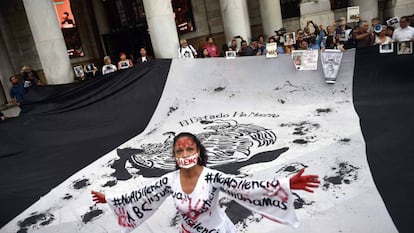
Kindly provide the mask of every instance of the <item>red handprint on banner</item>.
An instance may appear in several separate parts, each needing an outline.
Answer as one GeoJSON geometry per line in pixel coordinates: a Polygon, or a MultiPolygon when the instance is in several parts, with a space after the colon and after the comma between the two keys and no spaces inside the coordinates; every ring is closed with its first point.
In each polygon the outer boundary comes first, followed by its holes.
{"type": "Polygon", "coordinates": [[[118,223],[120,226],[133,228],[137,225],[134,223],[129,221],[129,219],[130,219],[134,220],[132,218],[128,218],[128,212],[123,208],[118,208],[118,211],[115,210],[115,212],[118,217],[118,223]]]}

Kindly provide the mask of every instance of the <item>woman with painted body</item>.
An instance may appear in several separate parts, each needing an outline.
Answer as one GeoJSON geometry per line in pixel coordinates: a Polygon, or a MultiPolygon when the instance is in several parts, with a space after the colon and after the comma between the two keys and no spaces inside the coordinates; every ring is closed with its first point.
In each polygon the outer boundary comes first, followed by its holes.
{"type": "Polygon", "coordinates": [[[312,188],[317,188],[320,182],[317,175],[311,175],[303,176],[304,169],[289,179],[251,180],[236,177],[205,167],[207,160],[205,148],[193,134],[187,133],[182,133],[174,137],[173,152],[177,165],[177,170],[164,175],[154,183],[121,195],[110,198],[99,192],[92,191],[93,200],[97,203],[108,203],[118,219],[118,223],[122,228],[124,232],[128,232],[139,226],[154,213],[168,196],[172,196],[176,208],[180,216],[181,222],[179,233],[203,232],[216,233],[236,233],[235,227],[225,213],[219,206],[219,191],[224,192],[230,199],[234,200],[243,206],[271,220],[294,227],[298,225],[293,203],[294,199],[291,193],[292,189],[313,192],[312,188]]]}

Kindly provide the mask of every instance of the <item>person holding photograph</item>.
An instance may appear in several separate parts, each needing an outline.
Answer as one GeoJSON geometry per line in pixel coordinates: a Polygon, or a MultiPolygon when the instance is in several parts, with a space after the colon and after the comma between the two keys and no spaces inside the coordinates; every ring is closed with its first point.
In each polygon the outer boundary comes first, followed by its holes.
{"type": "Polygon", "coordinates": [[[337,28],[336,29],[336,39],[338,40],[342,40],[344,41],[346,37],[345,32],[346,34],[346,30],[353,29],[347,25],[346,18],[344,17],[342,17],[336,21],[339,22],[336,24],[339,24],[337,28]]]}
{"type": "MultiPolygon", "coordinates": [[[[269,43],[276,43],[277,45],[277,54],[284,54],[284,50],[282,44],[281,42],[280,44],[280,38],[278,35],[276,40],[276,37],[269,37],[268,42],[269,43]]],[[[266,51],[265,52],[266,54],[266,51]]]]}
{"type": "Polygon", "coordinates": [[[206,150],[197,137],[193,134],[184,132],[177,135],[174,139],[172,147],[172,155],[176,163],[176,170],[166,174],[153,183],[127,192],[112,196],[108,196],[96,191],[91,191],[93,201],[97,203],[107,203],[117,217],[119,226],[126,232],[131,231],[145,222],[148,218],[154,214],[161,205],[168,197],[172,197],[176,209],[180,219],[179,233],[212,232],[235,233],[236,228],[219,204],[219,193],[223,192],[230,198],[248,209],[256,212],[272,221],[294,227],[298,226],[298,222],[295,211],[292,190],[301,190],[313,193],[320,183],[317,175],[303,175],[304,168],[290,178],[277,179],[271,176],[264,180],[253,180],[237,177],[206,167],[208,158],[206,150]]]}
{"type": "Polygon", "coordinates": [[[129,69],[127,68],[133,67],[133,62],[129,59],[127,59],[125,52],[121,52],[119,57],[120,59],[120,61],[118,63],[118,70],[129,69]]]}
{"type": "Polygon", "coordinates": [[[236,51],[236,54],[239,50],[238,44],[237,42],[237,38],[240,38],[240,40],[243,40],[241,36],[235,36],[237,37],[233,37],[231,41],[228,44],[228,49],[229,47],[232,51],[236,51]]]}
{"type": "Polygon", "coordinates": [[[181,58],[195,58],[197,57],[197,53],[193,46],[188,44],[187,40],[183,39],[180,42],[180,48],[178,50],[178,57],[181,58]]]}
{"type": "Polygon", "coordinates": [[[104,59],[104,66],[102,68],[102,74],[104,75],[110,73],[116,72],[117,71],[117,67],[116,66],[112,64],[111,58],[109,56],[105,56],[104,59]]]}
{"type": "Polygon", "coordinates": [[[333,26],[327,26],[326,31],[327,31],[327,35],[323,38],[323,40],[321,44],[321,48],[324,49],[337,49],[337,45],[335,35],[335,30],[333,26]]]}
{"type": "Polygon", "coordinates": [[[90,64],[85,64],[83,67],[83,68],[85,74],[85,78],[88,79],[92,78],[97,76],[98,72],[98,68],[92,63],[88,63],[90,64]]]}
{"type": "Polygon", "coordinates": [[[41,85],[42,85],[42,83],[37,72],[32,69],[30,65],[26,65],[22,68],[22,72],[24,83],[24,87],[27,88],[32,86],[41,85]]]}

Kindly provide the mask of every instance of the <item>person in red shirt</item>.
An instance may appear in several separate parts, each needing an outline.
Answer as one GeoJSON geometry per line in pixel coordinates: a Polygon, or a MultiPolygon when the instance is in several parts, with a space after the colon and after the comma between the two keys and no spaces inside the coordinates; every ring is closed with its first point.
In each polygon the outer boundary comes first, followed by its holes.
{"type": "Polygon", "coordinates": [[[131,60],[129,59],[127,59],[126,54],[123,52],[121,52],[120,55],[120,61],[118,63],[118,70],[127,69],[133,66],[133,64],[131,60]]]}
{"type": "Polygon", "coordinates": [[[209,56],[210,57],[218,57],[220,53],[219,54],[219,50],[217,46],[218,45],[216,45],[213,37],[209,36],[208,38],[207,36],[206,42],[207,40],[207,44],[203,47],[208,50],[209,56]]]}

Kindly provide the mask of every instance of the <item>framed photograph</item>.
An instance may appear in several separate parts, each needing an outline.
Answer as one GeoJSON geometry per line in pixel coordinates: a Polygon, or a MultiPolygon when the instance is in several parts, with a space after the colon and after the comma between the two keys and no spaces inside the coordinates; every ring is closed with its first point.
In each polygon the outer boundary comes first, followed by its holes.
{"type": "Polygon", "coordinates": [[[235,59],[236,57],[236,51],[227,51],[225,52],[226,56],[226,59],[235,59]]]}
{"type": "Polygon", "coordinates": [[[347,21],[348,23],[359,22],[360,16],[360,11],[359,6],[354,6],[352,7],[348,7],[347,10],[347,21]]]}
{"type": "Polygon", "coordinates": [[[85,71],[86,73],[90,73],[94,72],[95,65],[92,63],[88,64],[86,64],[85,67],[85,71]]]}
{"type": "Polygon", "coordinates": [[[266,58],[272,58],[277,57],[277,43],[266,43],[266,58]]]}
{"type": "Polygon", "coordinates": [[[391,43],[384,44],[380,44],[379,47],[379,53],[393,53],[394,51],[394,46],[392,45],[394,45],[391,41],[391,43]]]}
{"type": "Polygon", "coordinates": [[[292,51],[292,59],[294,64],[296,68],[296,70],[317,70],[318,56],[319,55],[318,50],[296,50],[292,51]]]}
{"type": "Polygon", "coordinates": [[[122,69],[126,69],[130,67],[129,64],[129,62],[127,61],[121,61],[120,64],[120,68],[122,69]]]}
{"type": "Polygon", "coordinates": [[[392,18],[391,18],[386,21],[388,26],[396,26],[394,25],[399,24],[399,19],[398,17],[394,17],[392,18]]]}
{"type": "Polygon", "coordinates": [[[412,48],[413,48],[412,43],[412,41],[400,41],[402,42],[397,42],[397,53],[398,55],[411,54],[413,53],[412,48]]]}
{"type": "Polygon", "coordinates": [[[73,67],[74,73],[75,73],[75,77],[79,78],[84,76],[84,74],[83,67],[79,65],[80,66],[77,66],[73,67]]]}
{"type": "Polygon", "coordinates": [[[284,45],[291,45],[296,44],[296,39],[295,32],[287,32],[289,33],[285,33],[283,37],[284,37],[284,45]]]}
{"type": "Polygon", "coordinates": [[[291,54],[293,63],[294,63],[296,70],[301,70],[302,64],[302,60],[303,50],[293,50],[291,54]]]}
{"type": "Polygon", "coordinates": [[[339,50],[327,49],[323,51],[321,51],[321,62],[325,79],[325,82],[331,84],[335,83],[337,75],[339,71],[342,59],[343,54],[344,53],[339,50]]]}

